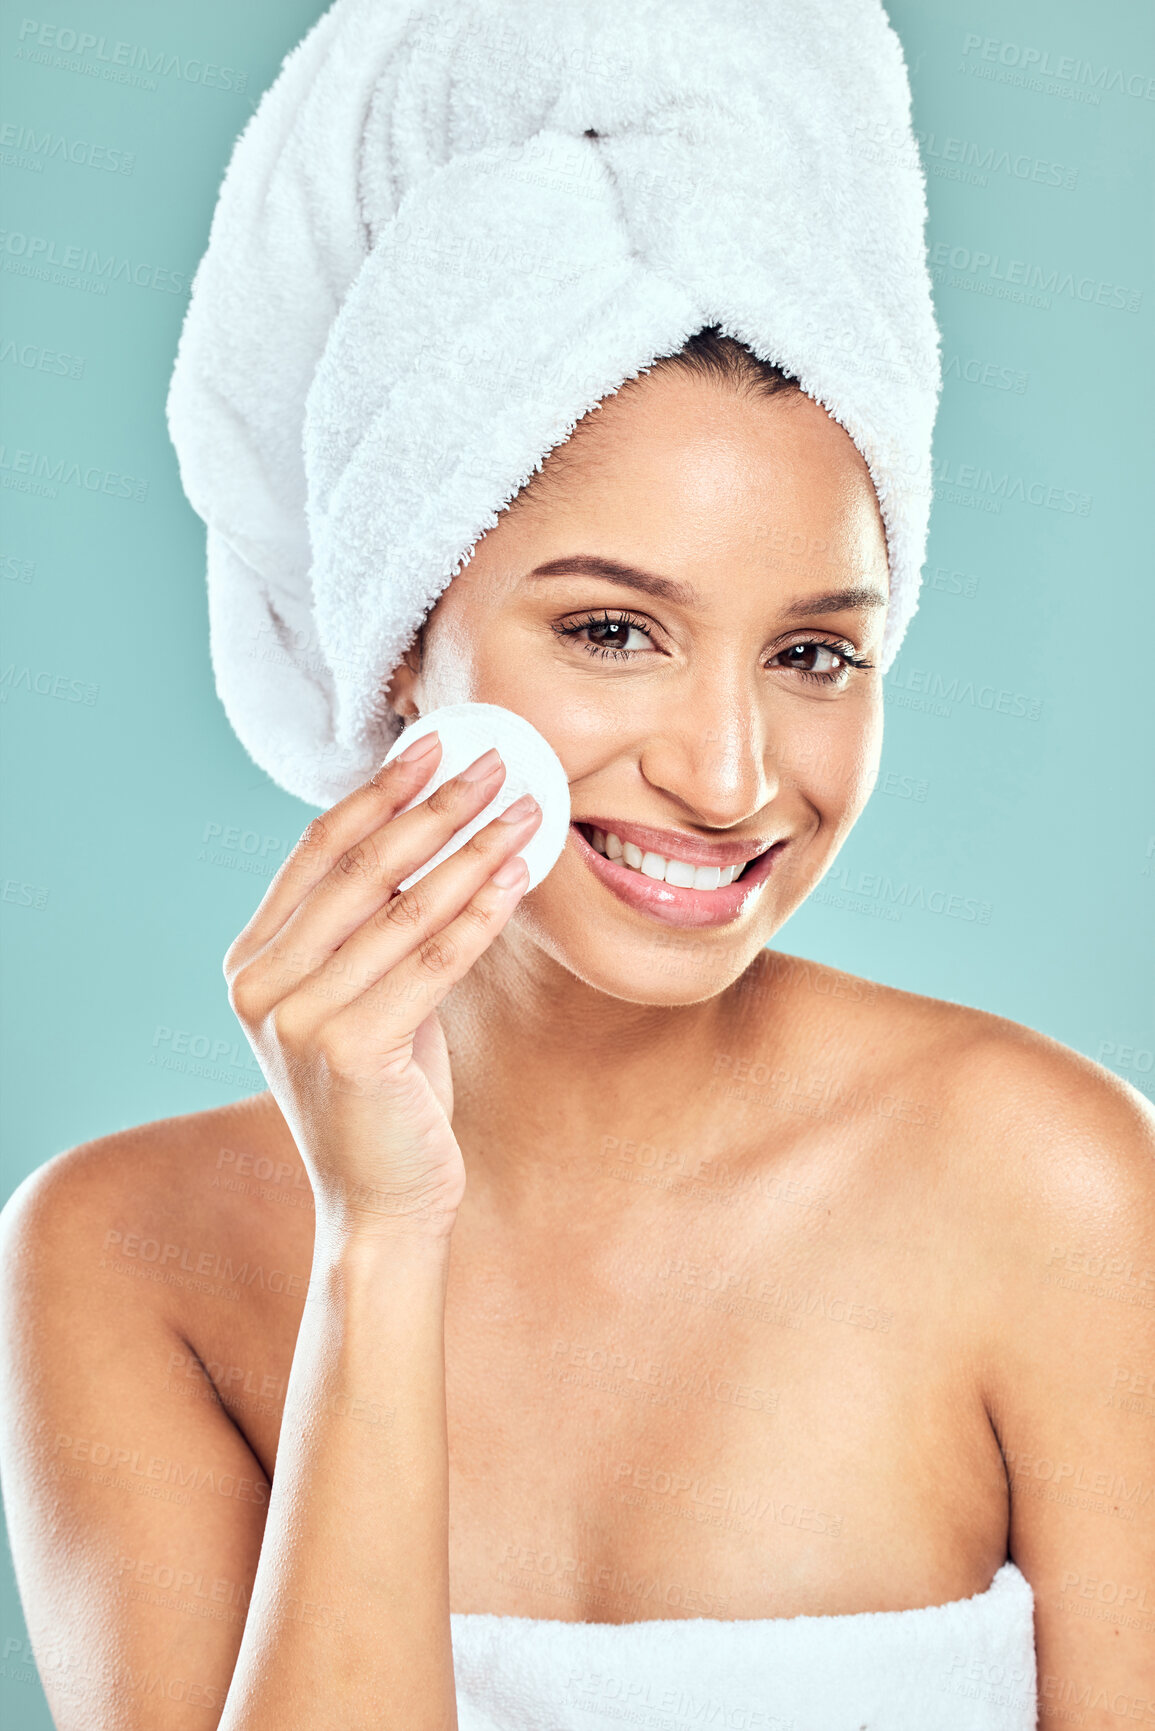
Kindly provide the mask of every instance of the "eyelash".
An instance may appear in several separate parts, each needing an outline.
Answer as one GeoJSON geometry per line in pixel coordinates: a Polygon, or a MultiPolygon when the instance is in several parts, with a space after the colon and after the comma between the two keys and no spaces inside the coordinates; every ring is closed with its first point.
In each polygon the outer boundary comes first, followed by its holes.
{"type": "MultiPolygon", "coordinates": [[[[630,625],[652,640],[652,635],[643,621],[627,612],[612,614],[606,609],[599,613],[590,613],[579,621],[554,625],[553,629],[561,636],[576,639],[579,634],[595,625],[610,624],[630,625]]],[[[848,669],[869,670],[874,664],[849,648],[843,640],[831,642],[820,638],[808,638],[777,653],[785,654],[794,649],[820,647],[838,655],[848,669]]],[[[598,657],[619,660],[632,658],[638,651],[600,646],[587,642],[581,645],[587,652],[598,657]]],[[[824,685],[836,684],[843,679],[843,671],[820,673],[805,669],[794,668],[802,678],[824,685]]]]}

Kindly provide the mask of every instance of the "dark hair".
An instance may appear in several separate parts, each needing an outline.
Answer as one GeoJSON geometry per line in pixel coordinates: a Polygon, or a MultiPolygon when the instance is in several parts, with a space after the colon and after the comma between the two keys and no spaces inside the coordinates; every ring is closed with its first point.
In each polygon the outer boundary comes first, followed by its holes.
{"type": "Polygon", "coordinates": [[[742,341],[722,334],[717,324],[700,328],[675,354],[657,359],[648,371],[669,367],[677,367],[694,375],[727,384],[739,391],[769,396],[801,389],[799,381],[776,365],[760,358],[742,341]]]}

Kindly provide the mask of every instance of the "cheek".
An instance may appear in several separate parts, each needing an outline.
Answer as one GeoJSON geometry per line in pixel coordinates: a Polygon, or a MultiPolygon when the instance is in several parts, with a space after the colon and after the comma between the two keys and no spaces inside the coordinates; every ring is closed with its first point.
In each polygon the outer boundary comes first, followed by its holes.
{"type": "Polygon", "coordinates": [[[480,678],[476,643],[471,636],[466,622],[447,613],[436,617],[426,629],[420,676],[420,691],[423,707],[426,711],[456,703],[486,700],[479,689],[480,678]]]}
{"type": "Polygon", "coordinates": [[[883,737],[881,692],[867,707],[863,722],[846,740],[846,769],[838,784],[838,796],[841,802],[844,822],[848,826],[855,821],[870,798],[877,780],[882,751],[883,737]]]}
{"type": "Polygon", "coordinates": [[[852,822],[869,798],[877,773],[882,743],[881,696],[867,691],[855,702],[816,703],[791,714],[792,725],[782,733],[776,762],[782,790],[796,790],[830,823],[852,822]]]}
{"type": "Polygon", "coordinates": [[[473,652],[474,686],[472,699],[502,705],[525,717],[553,747],[573,782],[595,771],[620,750],[623,739],[641,741],[646,737],[647,724],[640,716],[639,697],[607,681],[598,687],[565,677],[566,669],[552,653],[541,653],[528,644],[510,652],[510,633],[499,651],[488,652],[485,644],[476,645],[473,652]]]}

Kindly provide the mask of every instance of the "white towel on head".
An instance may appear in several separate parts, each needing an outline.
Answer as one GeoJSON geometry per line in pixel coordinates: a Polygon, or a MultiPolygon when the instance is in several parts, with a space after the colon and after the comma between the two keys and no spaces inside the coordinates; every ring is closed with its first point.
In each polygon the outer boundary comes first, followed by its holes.
{"type": "Polygon", "coordinates": [[[596,403],[710,323],[785,369],[848,430],[870,467],[887,533],[892,593],[882,657],[888,667],[916,605],[930,502],[930,444],[942,373],[925,254],[925,184],[911,132],[909,88],[900,45],[876,0],[337,0],[286,60],[234,148],[190,299],[168,397],[168,421],[188,499],[206,522],[212,651],[219,693],[242,743],[279,784],[313,803],[329,804],[373,771],[401,727],[382,692],[429,610],[507,503],[596,403]]]}

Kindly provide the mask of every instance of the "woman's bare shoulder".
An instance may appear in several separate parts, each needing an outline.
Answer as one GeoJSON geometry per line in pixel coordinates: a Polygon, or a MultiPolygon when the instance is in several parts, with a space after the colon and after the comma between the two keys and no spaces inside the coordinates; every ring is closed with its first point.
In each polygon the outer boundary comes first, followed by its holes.
{"type": "Polygon", "coordinates": [[[266,1181],[299,1197],[311,1224],[311,1195],[305,1170],[275,1101],[267,1092],[221,1107],[149,1122],[104,1135],[66,1149],[33,1170],[15,1190],[0,1214],[0,1257],[21,1259],[33,1254],[65,1265],[78,1254],[121,1252],[138,1240],[188,1246],[229,1235],[234,1216],[242,1215],[245,1232],[257,1231],[268,1209],[238,1208],[238,1197],[254,1197],[266,1181]]]}
{"type": "Polygon", "coordinates": [[[1119,1629],[1109,1623],[1078,1625],[1051,1586],[1076,1564],[1083,1579],[1140,1580],[1154,1555],[1143,1515],[1151,1490],[1149,1367],[1155,1357],[1155,1109],[1138,1091],[1105,1067],[1049,1036],[1004,1017],[913,994],[885,992],[870,1008],[875,1035],[904,1049],[911,1087],[937,1107],[934,1124],[888,1146],[908,1181],[910,1238],[922,1236],[931,1253],[918,1265],[928,1314],[936,1291],[947,1294],[944,1337],[971,1371],[998,1444],[1009,1497],[1008,1553],[1035,1589],[1040,1673],[1074,1663],[1077,1646],[1089,1671],[1120,1662],[1119,1629]]]}
{"type": "Polygon", "coordinates": [[[175,1725],[156,1702],[173,1678],[172,1699],[198,1703],[215,1724],[225,1698],[259,1557],[285,1374],[259,1406],[271,1414],[248,1424],[257,1407],[231,1371],[259,1363],[245,1327],[257,1308],[242,1301],[268,1258],[240,1263],[225,1210],[213,1221],[202,1209],[217,1150],[267,1133],[268,1110],[255,1101],[143,1125],[77,1145],[39,1166],[13,1194],[0,1223],[0,1441],[13,1559],[37,1653],[49,1648],[59,1655],[43,1674],[55,1725],[175,1725]],[[190,1616],[193,1581],[216,1583],[190,1616]],[[147,1701],[131,1697],[135,1678],[146,1679],[147,1701]],[[200,1255],[216,1265],[198,1272],[200,1255]]]}
{"type": "Polygon", "coordinates": [[[962,1004],[884,987],[872,1006],[880,1030],[934,1091],[944,1115],[961,1131],[1004,1152],[1014,1147],[1053,1168],[1057,1153],[1074,1139],[1098,1146],[1105,1158],[1112,1153],[1143,1171],[1155,1154],[1155,1109],[1134,1087],[1104,1066],[1049,1035],[1007,1017],[962,1004]]]}
{"type": "Polygon", "coordinates": [[[839,1054],[836,1061],[859,1084],[871,1083],[920,1108],[919,1124],[933,1126],[965,1163],[965,1154],[996,1164],[1009,1181],[1013,1162],[1023,1187],[1033,1190],[1045,1179],[1047,1196],[1058,1204],[1068,1172],[1075,1196],[1085,1202],[1089,1161],[1104,1183],[1127,1182],[1155,1195],[1155,1107],[1134,1087],[1099,1063],[1046,1034],[993,1012],[888,986],[803,959],[768,951],[754,987],[768,993],[784,983],[817,1009],[815,1031],[825,1050],[839,1054]]]}

